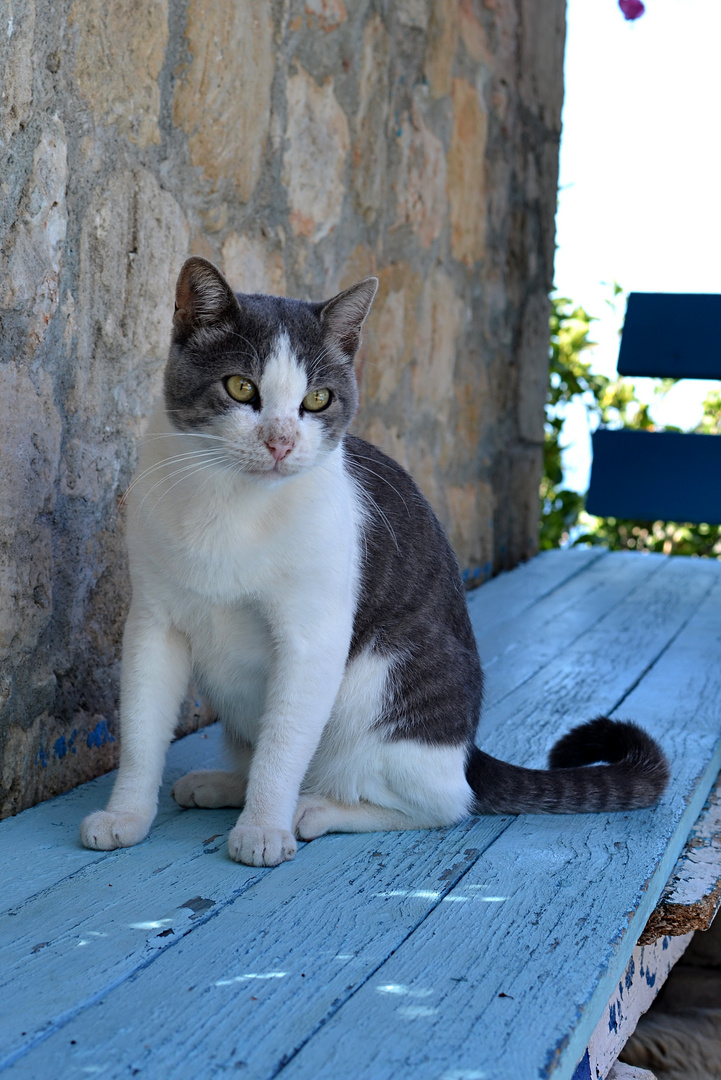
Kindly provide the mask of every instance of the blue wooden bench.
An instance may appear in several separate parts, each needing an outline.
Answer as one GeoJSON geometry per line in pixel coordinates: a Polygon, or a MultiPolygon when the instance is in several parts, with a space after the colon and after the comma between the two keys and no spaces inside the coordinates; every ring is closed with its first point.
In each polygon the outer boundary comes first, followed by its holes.
{"type": "Polygon", "coordinates": [[[148,839],[135,848],[106,853],[84,850],[76,839],[79,822],[89,809],[104,805],[113,777],[103,777],[2,823],[0,1071],[9,1078],[203,1078],[224,1075],[287,1080],[523,1080],[604,1077],[629,1032],[637,988],[662,981],[664,960],[683,937],[637,946],[715,781],[721,760],[721,562],[581,549],[549,552],[479,588],[468,600],[489,680],[481,739],[487,749],[517,762],[540,766],[558,733],[598,712],[636,719],[661,741],[670,758],[674,778],[658,808],[626,814],[471,819],[454,828],[427,832],[328,836],[301,847],[294,862],[260,870],[231,863],[224,850],[234,811],[181,811],[168,796],[173,781],[191,767],[212,767],[222,753],[218,730],[210,727],[172,745],[158,820],[148,839]]]}
{"type": "MultiPolygon", "coordinates": [[[[599,429],[593,434],[593,463],[586,510],[595,515],[647,521],[667,521],[721,524],[721,440],[714,435],[599,429]]],[[[721,294],[660,294],[630,293],[618,361],[619,375],[721,379],[721,294]]]]}

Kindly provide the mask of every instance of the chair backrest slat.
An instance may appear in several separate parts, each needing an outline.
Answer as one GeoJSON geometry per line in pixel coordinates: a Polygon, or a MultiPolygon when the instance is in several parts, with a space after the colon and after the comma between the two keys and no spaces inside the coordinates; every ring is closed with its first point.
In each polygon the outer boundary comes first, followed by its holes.
{"type": "Polygon", "coordinates": [[[599,429],[593,435],[593,466],[586,506],[588,512],[598,516],[653,521],[667,521],[721,524],[721,438],[713,435],[599,429]]]}
{"type": "Polygon", "coordinates": [[[705,294],[629,293],[617,371],[622,375],[685,378],[721,379],[721,294],[705,294]]]}

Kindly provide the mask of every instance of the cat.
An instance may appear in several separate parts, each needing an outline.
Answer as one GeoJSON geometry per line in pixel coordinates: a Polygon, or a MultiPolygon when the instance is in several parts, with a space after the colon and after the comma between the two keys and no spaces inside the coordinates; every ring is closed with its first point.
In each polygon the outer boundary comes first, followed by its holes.
{"type": "Polygon", "coordinates": [[[130,491],[127,533],[133,598],[122,641],[120,768],[107,810],[93,813],[80,825],[83,844],[103,851],[143,840],[155,816],[164,760],[192,671],[208,701],[223,721],[234,758],[233,770],[193,772],[176,782],[171,794],[182,807],[244,807],[228,841],[231,858],[253,866],[273,866],[294,856],[298,842],[328,833],[450,826],[471,814],[626,810],[654,804],[667,784],[668,768],[660,747],[637,726],[601,717],[569,732],[551,751],[549,770],[528,770],[492,758],[474,746],[482,694],[482,673],[457,560],[434,513],[408,474],[380,450],[347,432],[359,402],[353,362],[378,281],[368,277],[324,303],[235,293],[212,263],[195,256],[185,263],[178,278],[171,347],[164,378],[164,401],[154,414],[130,491]]]}

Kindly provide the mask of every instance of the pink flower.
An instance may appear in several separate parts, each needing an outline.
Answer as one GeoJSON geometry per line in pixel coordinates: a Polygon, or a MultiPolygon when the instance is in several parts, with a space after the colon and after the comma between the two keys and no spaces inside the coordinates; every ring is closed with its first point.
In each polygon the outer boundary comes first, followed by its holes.
{"type": "Polygon", "coordinates": [[[618,0],[620,8],[626,20],[635,20],[645,13],[645,9],[644,3],[639,0],[618,0]]]}

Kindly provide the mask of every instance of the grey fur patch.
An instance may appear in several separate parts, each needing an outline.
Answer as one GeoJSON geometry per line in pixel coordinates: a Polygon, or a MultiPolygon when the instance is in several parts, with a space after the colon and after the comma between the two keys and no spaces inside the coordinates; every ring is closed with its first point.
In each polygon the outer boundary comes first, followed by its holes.
{"type": "Polygon", "coordinates": [[[414,739],[434,745],[468,745],[473,740],[479,717],[482,693],[482,673],[456,557],[433,511],[409,475],[398,464],[368,442],[348,435],[344,444],[347,466],[365,497],[371,525],[366,529],[361,587],[351,647],[351,657],[369,646],[400,659],[394,669],[394,686],[382,723],[390,739],[414,739]]]}

